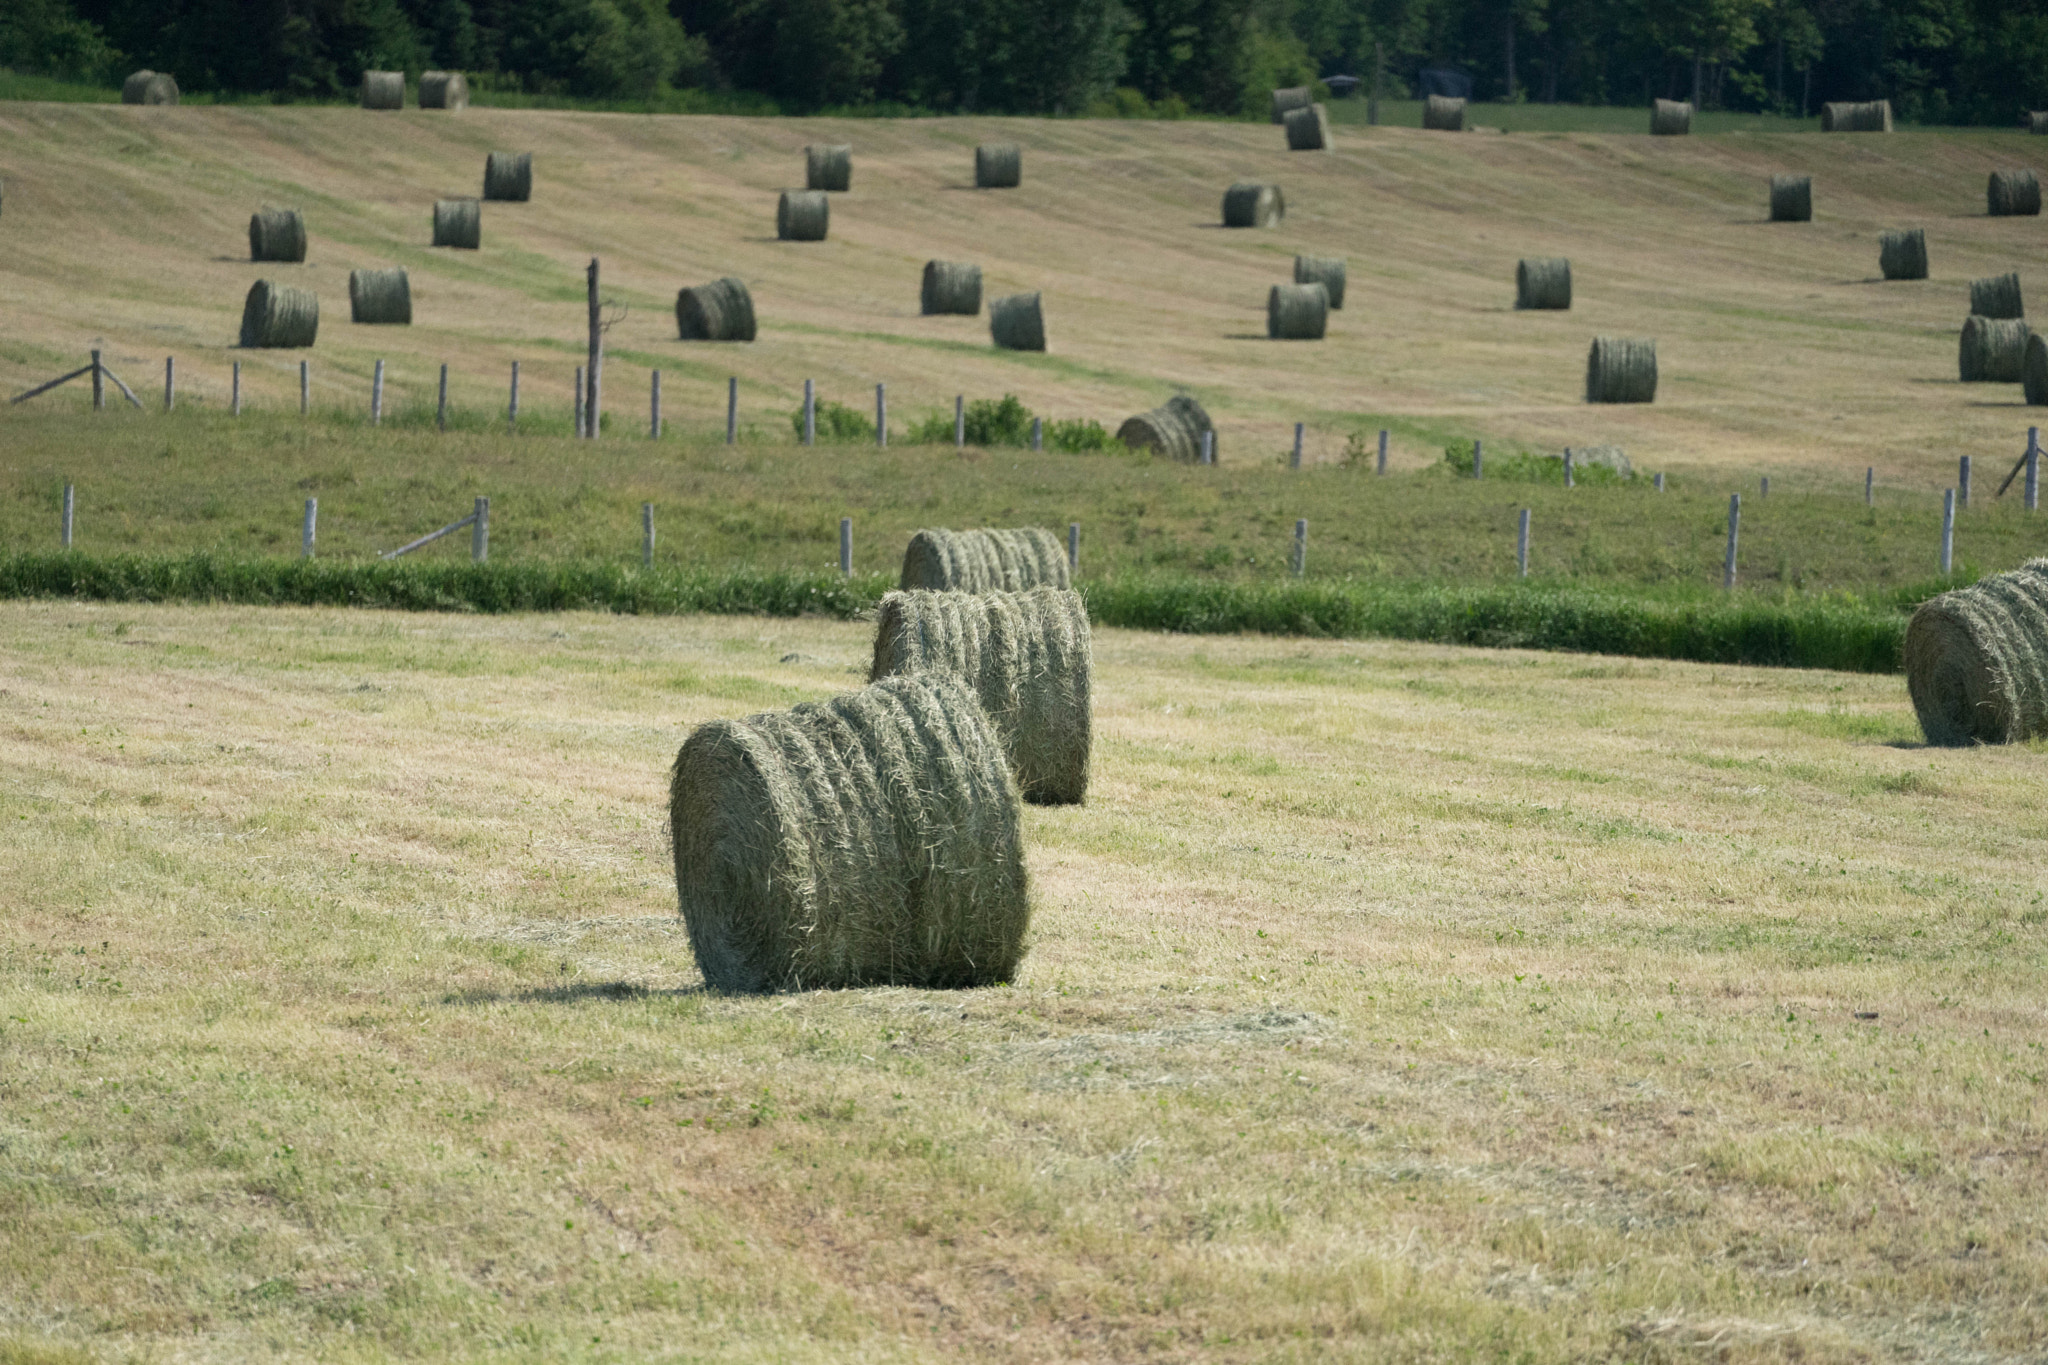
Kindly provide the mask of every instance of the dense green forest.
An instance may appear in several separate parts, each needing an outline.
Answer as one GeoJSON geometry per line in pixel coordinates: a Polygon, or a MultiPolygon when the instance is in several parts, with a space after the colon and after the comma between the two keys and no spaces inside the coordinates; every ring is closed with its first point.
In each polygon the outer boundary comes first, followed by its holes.
{"type": "Polygon", "coordinates": [[[2010,124],[2028,107],[2048,107],[2048,0],[7,0],[0,7],[0,66],[44,75],[106,82],[139,65],[172,72],[187,90],[290,100],[345,96],[365,68],[462,68],[480,89],[599,100],[650,100],[682,89],[788,110],[1256,115],[1273,86],[1382,69],[1390,96],[1447,80],[1481,99],[1643,104],[1653,96],[1699,99],[1704,108],[1803,112],[1826,100],[1889,98],[1906,122],[2010,124]]]}

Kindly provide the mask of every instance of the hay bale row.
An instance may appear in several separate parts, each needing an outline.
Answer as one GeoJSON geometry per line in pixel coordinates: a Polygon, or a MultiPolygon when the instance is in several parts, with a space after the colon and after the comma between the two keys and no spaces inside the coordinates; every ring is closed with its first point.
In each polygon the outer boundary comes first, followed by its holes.
{"type": "Polygon", "coordinates": [[[1321,283],[1303,284],[1275,284],[1270,288],[1268,303],[1268,338],[1276,340],[1321,340],[1325,336],[1329,307],[1328,293],[1321,283]]]}
{"type": "Polygon", "coordinates": [[[1920,605],[1908,622],[1903,651],[1910,696],[1927,741],[1939,745],[2021,742],[2048,731],[2048,559],[2034,559],[2015,571],[1988,577],[1971,587],[1941,594],[1920,605]]]}
{"type": "Polygon", "coordinates": [[[421,109],[465,110],[469,104],[469,89],[464,74],[458,71],[423,71],[418,88],[418,104],[421,109]]]}
{"type": "Polygon", "coordinates": [[[1046,337],[1040,293],[1035,292],[994,299],[990,304],[989,311],[992,341],[996,347],[1009,350],[1042,352],[1046,350],[1046,337]]]}
{"type": "Polygon", "coordinates": [[[1591,344],[1587,368],[1586,401],[1590,403],[1646,403],[1654,401],[1658,380],[1655,340],[1599,337],[1591,344]]]}
{"type": "Polygon", "coordinates": [[[1838,102],[1824,103],[1822,111],[1822,132],[1893,132],[1892,108],[1888,99],[1868,102],[1838,102]]]}
{"type": "Polygon", "coordinates": [[[1695,107],[1689,102],[1660,99],[1654,99],[1650,131],[1654,135],[1688,135],[1691,131],[1695,107]]]}
{"type": "Polygon", "coordinates": [[[1272,226],[1285,217],[1284,197],[1279,186],[1249,182],[1236,182],[1225,193],[1222,208],[1223,225],[1227,228],[1258,228],[1272,226]]]}
{"type": "Polygon", "coordinates": [[[1915,280],[1928,278],[1928,260],[1924,229],[1884,231],[1880,246],[1880,269],[1886,280],[1915,280]]]}
{"type": "Polygon", "coordinates": [[[829,200],[824,192],[813,190],[802,191],[786,190],[780,193],[777,212],[777,238],[786,241],[821,241],[826,239],[829,229],[829,200]]]}
{"type": "Polygon", "coordinates": [[[1298,284],[1320,283],[1328,295],[1328,307],[1332,310],[1343,309],[1347,278],[1347,262],[1345,257],[1338,256],[1332,257],[1297,254],[1294,259],[1294,281],[1298,284]]]}
{"type": "Polygon", "coordinates": [[[396,110],[404,108],[405,78],[403,72],[366,70],[362,76],[360,94],[361,108],[375,110],[396,110]]]}
{"type": "Polygon", "coordinates": [[[743,281],[734,277],[725,277],[710,283],[680,290],[676,301],[676,317],[680,340],[750,342],[756,339],[756,317],[749,289],[743,281]]]}
{"type": "Polygon", "coordinates": [[[930,260],[924,266],[921,289],[921,312],[925,315],[978,315],[981,309],[982,295],[982,274],[978,264],[930,260]]]}
{"type": "Polygon", "coordinates": [[[908,544],[899,581],[899,589],[977,593],[1028,591],[1038,587],[1068,588],[1070,584],[1068,561],[1056,534],[1042,528],[986,529],[961,531],[932,528],[918,530],[908,544]]]}
{"type": "Polygon", "coordinates": [[[2034,406],[2048,406],[2048,337],[2030,333],[2023,353],[2021,381],[2025,403],[2034,406]]]}
{"type": "Polygon", "coordinates": [[[433,210],[432,246],[474,250],[480,248],[480,204],[477,199],[437,200],[433,210]]]}
{"type": "Polygon", "coordinates": [[[2038,216],[2041,211],[2041,193],[2038,177],[2031,168],[1991,172],[1987,188],[1987,215],[1992,216],[2038,216]]]}
{"type": "Polygon", "coordinates": [[[528,202],[532,193],[532,152],[493,152],[488,155],[482,196],[483,200],[509,202],[528,202]]]}
{"type": "Polygon", "coordinates": [[[1271,92],[1271,124],[1284,125],[1287,115],[1291,112],[1309,107],[1313,102],[1312,88],[1308,86],[1277,88],[1271,92]]]}
{"type": "Polygon", "coordinates": [[[123,82],[121,102],[128,105],[177,105],[180,100],[180,90],[174,78],[167,73],[158,73],[146,68],[130,74],[123,82]]]}
{"type": "Polygon", "coordinates": [[[408,273],[402,268],[351,271],[349,282],[352,323],[374,325],[409,325],[413,322],[408,273]]]}
{"type": "Polygon", "coordinates": [[[828,701],[699,726],[680,747],[670,779],[670,823],[679,905],[700,970],[715,990],[756,991],[888,985],[946,988],[993,984],[1011,978],[1020,957],[1029,913],[1018,795],[998,732],[967,685],[953,677],[927,674],[890,678],[828,701]]]}
{"type": "Polygon", "coordinates": [[[318,323],[318,300],[311,290],[279,285],[267,280],[257,280],[246,297],[239,344],[245,348],[299,348],[312,346],[316,339],[318,323]]]}
{"type": "Polygon", "coordinates": [[[847,144],[809,145],[805,147],[807,189],[820,192],[847,192],[850,188],[851,166],[851,147],[847,144]]]}
{"type": "Polygon", "coordinates": [[[1197,400],[1187,394],[1178,394],[1160,407],[1127,419],[1117,431],[1117,440],[1129,448],[1148,450],[1158,455],[1185,463],[1198,463],[1201,459],[1203,433],[1211,433],[1212,451],[1220,459],[1212,421],[1197,400]]]}
{"type": "Polygon", "coordinates": [[[1960,335],[1959,354],[1960,382],[2018,383],[2022,381],[2022,367],[2030,329],[2022,318],[1989,318],[1973,314],[1967,318],[1960,335]]]}
{"type": "Polygon", "coordinates": [[[1524,258],[1517,263],[1517,310],[1569,310],[1572,302],[1572,278],[1569,258],[1524,258]]]}
{"type": "Polygon", "coordinates": [[[2019,276],[2015,271],[2004,275],[1973,280],[1970,287],[1970,313],[1987,318],[2008,319],[2025,317],[2025,313],[2019,276]]]}
{"type": "Polygon", "coordinates": [[[1040,587],[1024,593],[896,592],[885,595],[879,610],[870,682],[894,676],[937,674],[958,679],[972,689],[998,733],[1021,795],[1035,804],[1080,804],[1086,796],[1091,742],[1091,637],[1086,607],[1078,592],[1040,587]]]}
{"type": "Polygon", "coordinates": [[[1423,128],[1427,130],[1463,131],[1467,103],[1465,99],[1431,94],[1427,97],[1423,112],[1423,128]]]}
{"type": "Polygon", "coordinates": [[[252,216],[249,226],[251,261],[303,263],[307,252],[307,235],[301,214],[297,210],[264,208],[252,216]]]}
{"type": "Polygon", "coordinates": [[[975,183],[978,188],[1015,188],[1021,185],[1022,150],[1020,145],[1015,143],[977,145],[975,156],[975,183]]]}
{"type": "Polygon", "coordinates": [[[1811,176],[1773,175],[1770,181],[1770,220],[1776,222],[1807,222],[1812,220],[1812,185],[1811,176]]]}
{"type": "Polygon", "coordinates": [[[1328,151],[1333,149],[1330,133],[1330,126],[1326,108],[1319,102],[1306,107],[1289,111],[1285,117],[1284,126],[1288,148],[1293,151],[1314,150],[1328,151]]]}

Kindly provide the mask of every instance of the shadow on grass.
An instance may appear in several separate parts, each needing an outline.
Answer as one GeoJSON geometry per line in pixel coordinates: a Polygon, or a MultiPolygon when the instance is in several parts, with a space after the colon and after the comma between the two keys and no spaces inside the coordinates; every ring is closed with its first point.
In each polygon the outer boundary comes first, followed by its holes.
{"type": "Polygon", "coordinates": [[[655,998],[680,998],[720,994],[703,984],[655,990],[629,982],[616,980],[502,991],[476,989],[450,992],[442,996],[443,1005],[474,1006],[504,1003],[537,1004],[575,1004],[590,1000],[631,1000],[655,998]]]}

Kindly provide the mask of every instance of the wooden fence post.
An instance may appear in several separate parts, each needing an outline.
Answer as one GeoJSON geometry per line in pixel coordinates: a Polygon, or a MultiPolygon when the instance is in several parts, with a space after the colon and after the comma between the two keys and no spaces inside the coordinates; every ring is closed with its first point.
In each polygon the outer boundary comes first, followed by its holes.
{"type": "Polygon", "coordinates": [[[956,395],[955,430],[955,438],[956,448],[964,448],[965,440],[964,401],[964,395],[956,395]]]}
{"type": "Polygon", "coordinates": [[[168,413],[172,411],[174,406],[175,384],[175,366],[174,357],[167,356],[165,363],[164,398],[164,412],[168,413]]]}
{"type": "Polygon", "coordinates": [[[231,416],[239,417],[241,410],[241,362],[234,361],[231,368],[231,416]]]}
{"type": "Polygon", "coordinates": [[[737,376],[730,376],[728,384],[728,400],[725,441],[728,446],[736,443],[738,385],[737,376]]]}
{"type": "Polygon", "coordinates": [[[585,405],[586,439],[597,440],[601,433],[603,342],[603,331],[599,290],[600,268],[599,258],[592,257],[587,270],[588,318],[587,395],[585,405]]]}
{"type": "Polygon", "coordinates": [[[816,431],[815,387],[813,379],[805,379],[804,384],[803,417],[803,443],[806,447],[815,445],[816,431]]]}
{"type": "Polygon", "coordinates": [[[1733,590],[1736,578],[1740,509],[1740,493],[1733,493],[1730,498],[1726,554],[1724,566],[1724,590],[1733,590]]]}
{"type": "Polygon", "coordinates": [[[300,396],[300,410],[302,418],[309,416],[310,400],[310,375],[309,362],[302,359],[299,364],[300,396]]]}
{"type": "Polygon", "coordinates": [[[1078,560],[1081,528],[1079,522],[1073,522],[1069,524],[1068,537],[1068,556],[1070,572],[1070,577],[1078,575],[1078,560]]]}
{"type": "Polygon", "coordinates": [[[1304,432],[1304,424],[1297,421],[1294,425],[1293,441],[1290,455],[1289,468],[1297,470],[1301,467],[1302,459],[1304,432]]]}
{"type": "Polygon", "coordinates": [[[371,412],[372,426],[380,425],[381,419],[385,366],[384,360],[378,359],[374,366],[371,412]]]}
{"type": "Polygon", "coordinates": [[[1308,524],[1306,519],[1297,519],[1295,526],[1293,573],[1296,577],[1304,576],[1307,550],[1307,528],[1308,524]]]}
{"type": "Polygon", "coordinates": [[[1483,478],[1483,443],[1479,440],[1475,439],[1473,446],[1472,466],[1473,476],[1475,480],[1483,478]]]}
{"type": "Polygon", "coordinates": [[[652,568],[656,537],[654,515],[654,504],[646,501],[643,505],[643,567],[652,568]]]}
{"type": "Polygon", "coordinates": [[[651,371],[650,386],[650,440],[660,440],[662,427],[661,371],[655,368],[651,371]]]}
{"type": "Polygon", "coordinates": [[[519,406],[520,363],[517,359],[511,362],[508,407],[508,426],[515,428],[518,420],[519,406]]]}
{"type": "Polygon", "coordinates": [[[91,352],[91,370],[93,411],[97,412],[104,410],[104,376],[100,350],[94,348],[91,352]]]}
{"type": "Polygon", "coordinates": [[[472,561],[480,563],[487,561],[489,544],[489,497],[479,496],[475,499],[472,528],[472,561]]]}
{"type": "Polygon", "coordinates": [[[1940,553],[1940,572],[1946,578],[1952,571],[1954,523],[1957,501],[1956,489],[1944,490],[1944,503],[1940,553]]]}
{"type": "Polygon", "coordinates": [[[1659,493],[1665,492],[1665,474],[1661,471],[1655,474],[1653,482],[1654,490],[1659,493]]]}
{"type": "Polygon", "coordinates": [[[1205,429],[1202,434],[1200,457],[1200,463],[1204,465],[1213,465],[1215,461],[1214,452],[1214,429],[1205,429]]]}
{"type": "Polygon", "coordinates": [[[1760,498],[1767,498],[1770,490],[1770,480],[1768,475],[1761,477],[1759,496],[1760,498]]]}
{"type": "Polygon", "coordinates": [[[1971,476],[1971,455],[1965,454],[1959,458],[1959,477],[1957,489],[1957,502],[1960,507],[1966,509],[1970,504],[1971,476]]]}
{"type": "Polygon", "coordinates": [[[839,534],[839,567],[843,575],[850,577],[852,572],[852,518],[843,516],[840,520],[839,534]]]}
{"type": "Polygon", "coordinates": [[[1866,476],[1864,493],[1866,506],[1874,506],[1874,466],[1866,467],[1866,476]]]}
{"type": "Polygon", "coordinates": [[[1034,416],[1032,420],[1030,448],[1035,452],[1043,452],[1043,421],[1041,417],[1034,416]]]}
{"type": "Polygon", "coordinates": [[[314,558],[315,552],[318,501],[316,497],[305,499],[302,528],[302,557],[308,559],[314,558]]]}
{"type": "Polygon", "coordinates": [[[1376,473],[1380,475],[1385,475],[1387,471],[1389,440],[1389,430],[1381,429],[1378,433],[1376,473]]]}
{"type": "Polygon", "coordinates": [[[1519,515],[1517,554],[1519,576],[1526,578],[1528,574],[1528,568],[1530,541],[1531,508],[1522,508],[1519,515]]]}
{"type": "Polygon", "coordinates": [[[887,448],[887,414],[885,384],[878,382],[876,386],[875,428],[876,434],[876,444],[878,448],[887,448]]]}
{"type": "Polygon", "coordinates": [[[62,502],[60,538],[61,548],[68,550],[72,547],[73,539],[75,500],[74,485],[68,482],[64,485],[62,502]]]}
{"type": "Polygon", "coordinates": [[[440,365],[437,407],[437,429],[445,432],[447,425],[448,395],[448,366],[445,362],[440,365]]]}

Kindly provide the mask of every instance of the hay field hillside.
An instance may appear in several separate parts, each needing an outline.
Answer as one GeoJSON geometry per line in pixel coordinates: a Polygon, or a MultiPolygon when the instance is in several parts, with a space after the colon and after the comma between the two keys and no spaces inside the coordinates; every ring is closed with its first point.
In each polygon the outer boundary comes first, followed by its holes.
{"type": "MultiPolygon", "coordinates": [[[[709,424],[720,417],[725,376],[741,376],[751,419],[781,421],[811,376],[824,397],[867,408],[875,381],[890,383],[896,413],[1014,391],[1039,412],[1115,422],[1187,385],[1214,408],[1228,460],[1271,457],[1297,419],[1319,430],[1310,458],[1334,457],[1346,426],[1393,425],[1399,462],[1424,462],[1439,418],[1542,448],[1615,441],[1652,463],[1838,467],[1941,486],[1959,450],[2016,451],[2028,419],[2016,385],[1958,385],[1954,342],[1972,277],[2019,269],[2031,290],[2048,226],[1983,216],[1986,173],[2013,165],[2048,172],[2048,150],[2016,133],[1630,135],[1341,129],[1334,155],[1288,153],[1270,125],[960,119],[884,121],[762,120],[491,110],[381,114],[342,108],[138,108],[18,103],[0,106],[2,385],[18,389],[78,362],[96,336],[132,384],[155,386],[165,353],[179,355],[188,394],[220,402],[246,287],[262,274],[316,288],[324,306],[314,369],[319,399],[365,403],[371,361],[389,358],[394,404],[422,398],[447,360],[459,406],[496,407],[510,360],[524,361],[528,407],[565,406],[582,330],[582,267],[593,252],[629,316],[612,332],[609,411],[637,422],[650,366],[665,369],[671,414],[709,424]],[[933,257],[981,262],[988,295],[1044,290],[1052,348],[1045,357],[994,353],[984,318],[916,316],[921,266],[933,257]],[[1322,344],[1265,341],[1263,303],[1298,251],[1349,256],[1351,297],[1322,344]],[[481,252],[429,248],[432,201],[476,192],[491,149],[535,152],[535,202],[486,205],[481,252]],[[776,190],[801,182],[804,144],[843,141],[856,148],[852,193],[834,197],[829,242],[774,241],[776,190]],[[1581,402],[1585,349],[1596,332],[1656,337],[1664,383],[1654,407],[1590,409],[1581,402]],[[763,326],[753,346],[675,341],[675,290],[730,273],[750,282],[763,326]],[[393,264],[412,271],[415,326],[356,328],[347,322],[347,271],[393,264]],[[304,209],[312,248],[303,267],[248,263],[247,217],[265,203],[304,209]],[[1515,261],[1528,254],[1572,257],[1577,301],[1568,314],[1513,312],[1515,261]],[[1280,182],[1290,216],[1273,230],[1220,229],[1221,192],[1238,178],[1280,182]],[[1933,279],[1879,282],[1878,233],[1901,226],[1926,228],[1933,279]],[[1025,187],[1015,192],[970,189],[974,145],[1012,139],[1026,147],[1025,187]],[[1817,218],[1809,225],[1764,222],[1769,174],[1812,174],[1817,218]]],[[[294,405],[296,353],[246,354],[251,403],[294,405]]]]}

